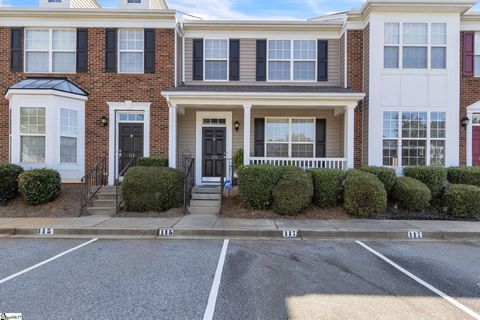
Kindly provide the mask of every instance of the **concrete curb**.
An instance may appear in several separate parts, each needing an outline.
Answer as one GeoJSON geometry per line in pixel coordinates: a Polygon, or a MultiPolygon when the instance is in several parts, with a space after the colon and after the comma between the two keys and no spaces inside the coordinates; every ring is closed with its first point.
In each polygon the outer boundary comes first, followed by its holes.
{"type": "MultiPolygon", "coordinates": [[[[164,239],[203,238],[284,238],[283,230],[273,229],[204,229],[134,228],[54,228],[54,235],[41,235],[38,228],[12,228],[0,229],[0,235],[12,236],[29,237],[35,236],[47,238],[64,238],[84,236],[115,238],[144,237],[164,239]],[[161,230],[173,230],[173,234],[165,235],[160,235],[161,230]]],[[[466,240],[480,240],[480,232],[463,232],[455,231],[451,232],[439,231],[407,230],[384,231],[378,230],[297,230],[297,236],[288,239],[302,238],[305,239],[389,239],[406,240],[410,239],[425,240],[466,240]],[[421,237],[416,237],[412,238],[408,233],[413,231],[422,233],[421,237]]]]}

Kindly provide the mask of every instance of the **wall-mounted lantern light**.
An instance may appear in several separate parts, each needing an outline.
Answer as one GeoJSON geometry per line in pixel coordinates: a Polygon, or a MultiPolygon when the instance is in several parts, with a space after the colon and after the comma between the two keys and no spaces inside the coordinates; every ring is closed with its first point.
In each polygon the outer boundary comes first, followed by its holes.
{"type": "Polygon", "coordinates": [[[106,116],[102,116],[100,119],[100,125],[103,127],[107,126],[109,122],[108,117],[106,116]]]}
{"type": "Polygon", "coordinates": [[[234,124],[234,128],[237,133],[240,127],[240,123],[237,121],[235,121],[234,124]]]}
{"type": "Polygon", "coordinates": [[[468,125],[470,121],[471,120],[467,117],[464,117],[461,122],[464,127],[468,126],[468,125]]]}

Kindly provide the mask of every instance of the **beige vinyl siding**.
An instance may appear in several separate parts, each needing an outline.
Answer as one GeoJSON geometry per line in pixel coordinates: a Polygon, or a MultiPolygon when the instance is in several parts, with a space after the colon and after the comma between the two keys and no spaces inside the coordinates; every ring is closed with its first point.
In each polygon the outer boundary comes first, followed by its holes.
{"type": "MultiPolygon", "coordinates": [[[[195,84],[211,84],[234,85],[279,85],[279,83],[277,82],[256,82],[256,39],[240,39],[240,81],[219,82],[207,81],[193,81],[193,38],[185,38],[185,82],[190,85],[195,84]]],[[[340,86],[340,39],[328,40],[329,61],[328,68],[328,81],[312,82],[282,82],[280,85],[301,85],[322,86],[340,86]]]]}
{"type": "Polygon", "coordinates": [[[343,154],[339,152],[340,139],[339,138],[339,130],[341,117],[334,117],[334,110],[322,110],[300,109],[278,109],[274,110],[270,109],[258,109],[252,108],[251,119],[252,122],[251,127],[251,151],[253,157],[254,147],[254,118],[279,117],[288,117],[290,118],[301,117],[321,119],[326,119],[326,135],[327,139],[326,146],[326,157],[335,158],[342,156],[343,154]]]}
{"type": "MultiPolygon", "coordinates": [[[[326,119],[327,131],[327,144],[326,148],[327,156],[332,158],[343,157],[343,116],[334,117],[334,110],[290,109],[256,109],[253,107],[251,113],[251,148],[253,157],[254,143],[254,118],[277,117],[312,117],[320,119],[326,119]]],[[[183,157],[188,156],[195,157],[196,147],[195,149],[196,139],[196,112],[199,111],[232,111],[232,122],[238,121],[240,124],[240,128],[238,132],[235,131],[232,123],[233,136],[232,134],[233,154],[237,150],[243,148],[244,127],[243,116],[243,109],[239,108],[217,108],[207,109],[203,108],[199,109],[193,108],[185,109],[185,115],[178,115],[178,136],[177,159],[178,167],[182,169],[183,163],[183,157]]]]}

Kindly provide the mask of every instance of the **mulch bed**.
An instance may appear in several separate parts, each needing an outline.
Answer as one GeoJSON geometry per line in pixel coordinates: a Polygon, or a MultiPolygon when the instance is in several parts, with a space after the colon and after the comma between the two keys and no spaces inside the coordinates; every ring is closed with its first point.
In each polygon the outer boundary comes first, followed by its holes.
{"type": "Polygon", "coordinates": [[[115,217],[128,218],[126,217],[141,218],[173,218],[180,217],[184,216],[184,212],[183,208],[173,208],[163,212],[150,212],[142,213],[126,212],[122,211],[118,213],[115,217]]]}
{"type": "Polygon", "coordinates": [[[315,205],[311,205],[300,214],[295,216],[286,216],[278,214],[270,210],[265,211],[246,209],[240,197],[239,196],[228,198],[223,200],[222,207],[222,217],[230,218],[251,219],[296,219],[294,220],[307,219],[332,220],[342,220],[351,219],[351,217],[346,214],[341,207],[329,209],[322,209],[315,205]]]}
{"type": "Polygon", "coordinates": [[[82,189],[80,185],[62,185],[62,191],[60,196],[55,201],[37,206],[30,206],[23,200],[21,196],[8,202],[4,205],[0,205],[0,217],[12,217],[16,218],[25,217],[77,217],[81,215],[81,203],[82,189]]]}

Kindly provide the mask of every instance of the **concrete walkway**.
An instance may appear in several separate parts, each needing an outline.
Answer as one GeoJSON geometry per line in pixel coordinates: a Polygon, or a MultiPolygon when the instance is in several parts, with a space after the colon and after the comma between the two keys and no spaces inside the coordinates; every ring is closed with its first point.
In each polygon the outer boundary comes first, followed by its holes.
{"type": "Polygon", "coordinates": [[[136,237],[157,237],[162,229],[173,230],[173,234],[168,232],[171,237],[282,237],[284,229],[297,231],[297,236],[305,238],[397,238],[402,239],[416,237],[438,239],[480,239],[480,222],[440,221],[370,220],[302,220],[280,219],[233,219],[207,215],[188,215],[183,217],[171,218],[122,218],[106,216],[89,216],[70,218],[0,218],[0,236],[38,236],[40,228],[53,228],[54,236],[63,237],[88,236],[123,237],[131,236],[136,237]]]}

